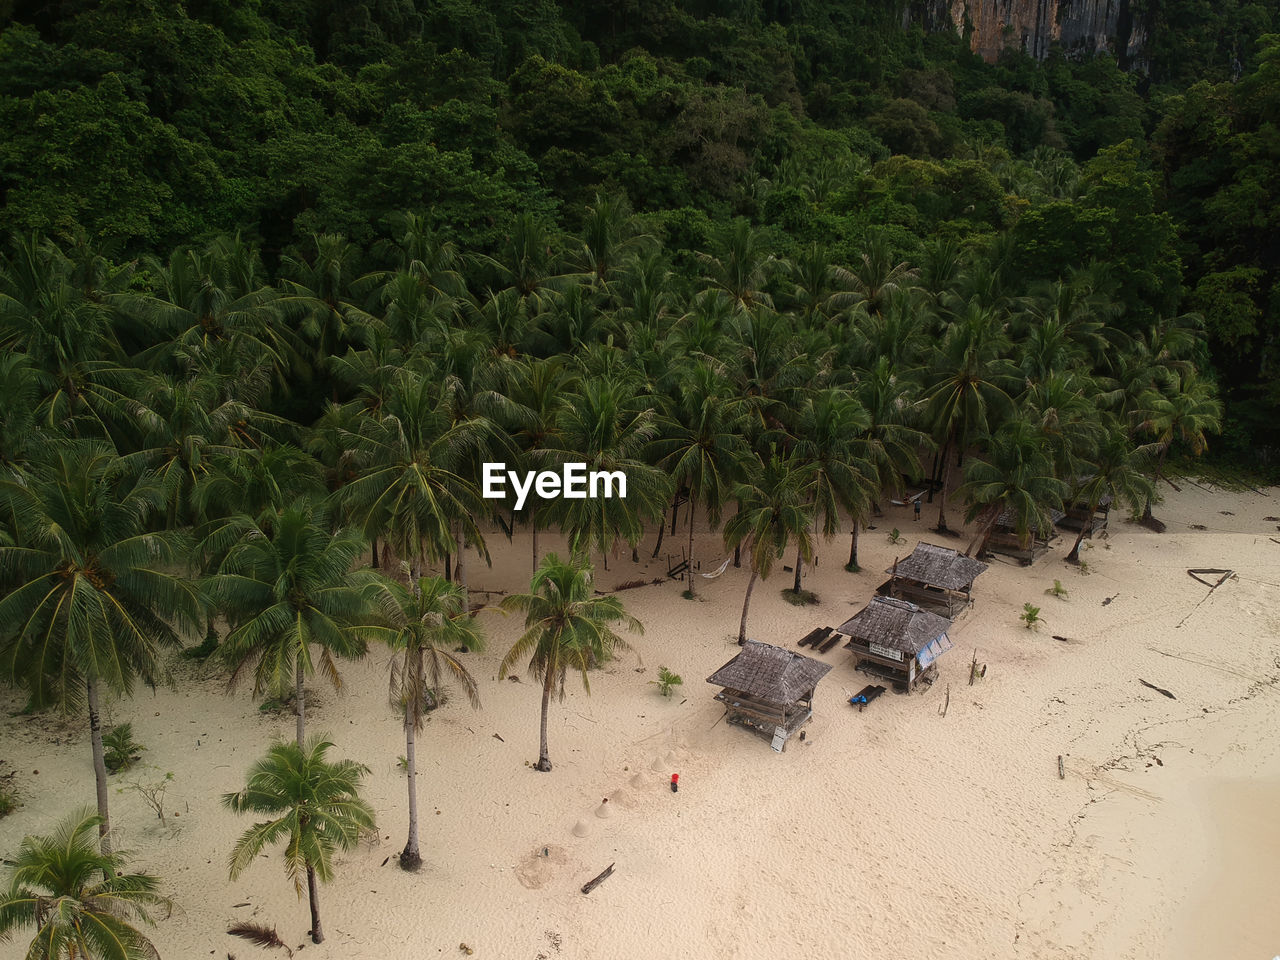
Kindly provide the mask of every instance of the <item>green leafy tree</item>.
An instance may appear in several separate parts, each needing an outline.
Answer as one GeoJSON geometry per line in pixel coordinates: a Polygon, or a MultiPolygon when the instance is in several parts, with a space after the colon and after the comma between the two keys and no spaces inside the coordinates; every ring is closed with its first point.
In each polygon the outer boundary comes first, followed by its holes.
{"type": "Polygon", "coordinates": [[[417,791],[416,739],[424,724],[425,712],[437,704],[445,675],[450,674],[462,685],[473,707],[479,707],[478,685],[463,663],[449,650],[461,647],[474,651],[483,648],[483,636],[475,621],[466,613],[461,586],[437,577],[425,577],[415,583],[411,590],[389,582],[378,588],[388,598],[382,605],[391,627],[384,638],[396,655],[391,671],[390,698],[393,705],[403,713],[409,805],[408,839],[399,859],[401,869],[416,870],[421,863],[417,791]]]}
{"type": "Polygon", "coordinates": [[[803,559],[811,563],[814,549],[814,539],[812,531],[813,505],[808,496],[816,469],[813,465],[803,465],[793,459],[784,459],[775,454],[766,462],[757,461],[747,467],[745,480],[736,486],[733,495],[738,504],[738,512],[725,523],[724,542],[728,549],[745,548],[749,555],[751,572],[745,595],[738,639],[740,645],[745,643],[749,604],[757,579],[767,579],[775,561],[781,558],[794,538],[803,559]]]}
{"type": "Polygon", "coordinates": [[[153,522],[162,511],[162,490],[153,476],[130,477],[108,447],[98,441],[65,441],[44,451],[22,480],[0,479],[0,511],[12,519],[13,543],[0,543],[0,672],[27,692],[33,707],[56,706],[68,714],[87,706],[103,855],[110,854],[108,794],[101,725],[102,691],[127,697],[138,679],[152,685],[164,675],[163,653],[180,645],[178,628],[194,629],[202,620],[203,601],[195,585],[177,573],[191,558],[187,541],[175,531],[156,530],[153,522]]]}
{"type": "Polygon", "coordinates": [[[327,762],[326,756],[333,743],[315,737],[303,745],[284,742],[273,744],[264,757],[251,767],[244,790],[223,795],[222,804],[237,814],[265,815],[270,818],[253,824],[237,841],[230,859],[230,878],[236,880],[267,848],[283,842],[285,871],[300,898],[305,873],[310,908],[312,941],[319,945],[324,939],[319,910],[318,883],[334,879],[334,853],[355,848],[362,833],[376,828],[374,810],[358,796],[360,782],[367,768],[350,760],[327,762]]]}
{"type": "Polygon", "coordinates": [[[218,652],[232,670],[232,685],[247,667],[253,670],[255,696],[266,694],[283,697],[292,691],[296,715],[296,741],[300,747],[305,741],[305,679],[320,667],[336,689],[342,689],[335,658],[353,660],[363,657],[377,618],[370,596],[363,590],[372,573],[351,570],[363,551],[363,540],[349,527],[329,533],[327,512],[321,507],[304,501],[286,507],[267,530],[246,518],[234,519],[206,540],[206,549],[228,539],[230,543],[208,584],[211,601],[231,627],[218,652]]]}
{"type": "Polygon", "coordinates": [[[615,596],[592,596],[592,569],[582,557],[565,561],[550,553],[532,578],[529,593],[508,595],[501,600],[501,609],[525,615],[524,631],[501,661],[499,677],[504,679],[516,664],[528,658],[530,675],[541,682],[540,753],[535,769],[547,773],[552,767],[548,751],[547,728],[550,700],[554,692],[563,700],[568,671],[578,671],[585,691],[590,692],[588,669],[609,659],[615,651],[628,649],[627,643],[612,628],[619,623],[634,633],[644,633],[640,622],[628,614],[615,596]]]}
{"type": "Polygon", "coordinates": [[[50,836],[26,836],[10,863],[13,881],[0,899],[0,943],[12,938],[18,931],[34,928],[35,935],[24,955],[28,960],[152,960],[160,954],[136,923],[154,925],[154,911],[163,909],[167,917],[172,902],[160,893],[158,879],[146,873],[126,873],[127,859],[123,853],[99,852],[92,838],[104,822],[91,811],[86,808],[62,820],[50,836]]]}
{"type": "Polygon", "coordinates": [[[1144,473],[1147,448],[1135,446],[1132,440],[1124,430],[1114,426],[1108,429],[1086,468],[1086,479],[1073,490],[1072,502],[1087,505],[1089,515],[1082,523],[1080,531],[1066,559],[1070,563],[1078,563],[1080,547],[1086,532],[1091,528],[1093,514],[1105,497],[1115,502],[1125,504],[1136,512],[1139,504],[1148,504],[1154,492],[1154,486],[1144,473]]]}

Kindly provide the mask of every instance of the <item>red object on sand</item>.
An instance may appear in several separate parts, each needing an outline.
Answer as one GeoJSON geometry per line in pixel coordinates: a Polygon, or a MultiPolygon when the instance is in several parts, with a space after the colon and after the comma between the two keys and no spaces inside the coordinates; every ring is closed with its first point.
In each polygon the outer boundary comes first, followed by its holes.
{"type": "Polygon", "coordinates": [[[679,773],[673,773],[671,776],[671,783],[678,783],[679,777],[679,773]]]}

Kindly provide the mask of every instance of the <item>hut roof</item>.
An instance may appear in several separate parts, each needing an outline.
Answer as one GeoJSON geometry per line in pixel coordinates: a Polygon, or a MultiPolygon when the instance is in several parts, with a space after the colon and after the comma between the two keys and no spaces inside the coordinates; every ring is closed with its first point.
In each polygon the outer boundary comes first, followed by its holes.
{"type": "Polygon", "coordinates": [[[740,653],[707,679],[708,683],[739,691],[757,699],[778,703],[791,703],[807,695],[832,668],[830,664],[773,645],[747,640],[740,653]]]}
{"type": "MultiPolygon", "coordinates": [[[[1000,515],[997,521],[997,526],[1013,529],[1016,525],[1016,517],[1011,509],[1006,508],[1000,515]]],[[[1048,512],[1048,516],[1050,524],[1054,524],[1063,519],[1066,515],[1063,511],[1052,507],[1048,512]]]]}
{"type": "MultiPolygon", "coordinates": [[[[930,543],[919,542],[911,554],[897,564],[896,575],[901,578],[948,590],[963,590],[970,586],[977,576],[986,570],[988,565],[972,558],[961,555],[953,549],[930,543]]],[[[892,566],[886,573],[896,573],[892,566]]]]}
{"type": "Polygon", "coordinates": [[[904,600],[887,597],[875,597],[860,612],[837,628],[838,633],[900,651],[910,656],[915,656],[933,641],[945,634],[951,625],[950,621],[904,600]]]}

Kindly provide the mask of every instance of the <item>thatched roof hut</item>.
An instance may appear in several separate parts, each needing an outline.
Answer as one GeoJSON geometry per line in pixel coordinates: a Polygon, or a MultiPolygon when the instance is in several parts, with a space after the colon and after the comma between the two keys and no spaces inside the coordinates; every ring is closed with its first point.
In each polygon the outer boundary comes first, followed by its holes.
{"type": "Polygon", "coordinates": [[[954,549],[920,541],[909,556],[897,562],[885,572],[893,576],[876,590],[881,595],[906,599],[952,620],[972,602],[971,593],[974,580],[988,568],[987,564],[959,553],[954,549]]]}
{"type": "Polygon", "coordinates": [[[1030,565],[1039,556],[1047,551],[1054,532],[1053,525],[1064,519],[1066,514],[1057,508],[1048,510],[1045,525],[1031,528],[1024,536],[1017,532],[1017,518],[1011,509],[1005,509],[997,519],[985,547],[986,552],[1009,556],[1019,560],[1024,565],[1030,565]]]}
{"type": "Polygon", "coordinates": [[[951,625],[950,621],[907,601],[889,597],[875,597],[864,609],[837,628],[837,632],[851,638],[845,647],[853,651],[855,669],[866,669],[874,673],[887,676],[901,683],[909,690],[919,681],[936,673],[935,660],[953,647],[946,633],[951,625]]]}
{"type": "Polygon", "coordinates": [[[817,684],[832,668],[829,664],[780,647],[748,640],[739,654],[707,678],[707,682],[723,688],[716,698],[725,704],[729,722],[751,727],[773,738],[775,750],[783,749],[786,739],[811,716],[813,695],[817,684]]]}

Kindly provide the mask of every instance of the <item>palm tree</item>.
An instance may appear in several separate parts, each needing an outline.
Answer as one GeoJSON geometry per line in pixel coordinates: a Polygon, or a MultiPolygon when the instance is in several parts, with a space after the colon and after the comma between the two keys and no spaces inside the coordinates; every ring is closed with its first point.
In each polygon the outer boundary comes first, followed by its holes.
{"type": "Polygon", "coordinates": [[[474,518],[486,509],[478,489],[465,473],[474,459],[469,455],[490,428],[486,420],[453,420],[454,411],[432,378],[405,371],[392,383],[379,415],[360,417],[353,431],[339,427],[339,445],[347,452],[355,477],[338,491],[335,499],[346,514],[362,525],[365,538],[385,537],[399,555],[409,561],[414,581],[421,575],[423,560],[434,561],[456,549],[455,531],[483,551],[485,540],[474,518]]]}
{"type": "Polygon", "coordinates": [[[11,865],[14,874],[8,891],[0,896],[0,943],[9,939],[16,931],[34,926],[36,933],[24,956],[29,960],[89,960],[157,960],[159,951],[133,923],[154,924],[152,909],[172,907],[169,899],[158,892],[158,879],[145,873],[125,873],[126,855],[95,850],[92,835],[103,825],[101,819],[86,807],[61,821],[50,837],[25,836],[11,865]]]}
{"type": "Polygon", "coordinates": [[[1012,402],[1005,389],[1012,381],[1013,366],[1002,356],[1008,341],[996,314],[974,302],[946,331],[934,361],[928,400],[927,418],[941,447],[942,477],[937,531],[948,533],[946,518],[952,455],[964,453],[973,439],[980,435],[991,435],[999,414],[1011,408],[1012,402]]]}
{"type": "Polygon", "coordinates": [[[782,264],[766,248],[763,234],[752,228],[747,220],[739,218],[722,227],[715,238],[716,254],[697,254],[705,271],[702,281],[704,287],[718,291],[730,301],[736,311],[748,311],[757,305],[772,307],[772,301],[764,289],[770,277],[782,264]]]}
{"type": "Polygon", "coordinates": [[[1159,450],[1156,462],[1151,496],[1147,499],[1142,520],[1152,522],[1152,500],[1156,495],[1169,449],[1176,442],[1182,442],[1190,448],[1193,456],[1200,456],[1208,447],[1206,434],[1220,429],[1222,406],[1214,395],[1213,387],[1194,373],[1183,373],[1168,392],[1153,390],[1146,395],[1139,431],[1152,437],[1155,448],[1159,450]]]}
{"type": "Polygon", "coordinates": [[[750,451],[742,435],[744,402],[729,396],[729,385],[709,362],[695,360],[688,364],[683,375],[673,417],[668,423],[658,447],[665,451],[658,465],[678,487],[688,489],[689,538],[687,562],[689,596],[695,595],[694,535],[698,504],[702,505],[713,528],[719,524],[720,515],[737,473],[739,463],[750,451]]]}
{"type": "Polygon", "coordinates": [[[1091,528],[1093,514],[1104,499],[1109,497],[1112,501],[1126,503],[1135,512],[1140,503],[1149,503],[1155,487],[1142,470],[1148,447],[1136,447],[1125,431],[1113,425],[1106,433],[1086,468],[1091,473],[1073,494],[1072,502],[1088,504],[1089,516],[1082,522],[1080,531],[1066,560],[1071,563],[1078,563],[1080,547],[1086,531],[1091,528]]]}
{"type": "Polygon", "coordinates": [[[547,727],[549,704],[553,692],[564,698],[567,673],[571,668],[579,672],[586,692],[590,692],[588,670],[591,666],[608,660],[615,650],[627,650],[629,645],[612,629],[611,624],[620,623],[632,632],[644,633],[640,622],[626,612],[615,596],[592,596],[592,569],[582,556],[565,561],[549,553],[531,580],[530,593],[507,595],[499,604],[504,611],[524,613],[525,630],[501,661],[499,679],[506,677],[516,663],[528,657],[530,675],[542,683],[540,734],[540,754],[535,769],[547,773],[552,767],[548,754],[547,727]]]}
{"type": "Polygon", "coordinates": [[[151,685],[163,675],[162,652],[180,644],[176,627],[195,629],[202,619],[203,602],[194,584],[166,570],[182,569],[190,557],[186,540],[174,531],[154,531],[153,519],[162,511],[161,491],[153,476],[128,477],[107,445],[97,441],[64,441],[33,462],[24,478],[0,478],[0,510],[11,519],[15,541],[0,547],[0,673],[29,692],[32,707],[54,705],[69,713],[87,704],[103,854],[110,854],[107,778],[101,735],[101,690],[127,696],[138,678],[151,685]]]}
{"type": "Polygon", "coordinates": [[[293,690],[296,714],[296,741],[300,747],[305,741],[305,677],[314,673],[317,664],[311,648],[319,649],[319,664],[336,689],[342,688],[334,657],[353,660],[365,655],[367,638],[374,635],[374,607],[364,588],[374,575],[371,571],[353,572],[351,568],[363,552],[363,539],[353,530],[344,527],[331,534],[327,529],[328,516],[322,507],[303,501],[283,509],[267,531],[247,518],[234,519],[205,542],[234,538],[207,585],[215,606],[226,618],[231,629],[218,652],[232,669],[232,686],[246,667],[253,664],[255,697],[267,693],[283,697],[293,690]]]}
{"type": "Polygon", "coordinates": [[[869,314],[883,313],[890,297],[916,283],[917,271],[904,261],[897,261],[887,237],[882,234],[877,234],[868,238],[865,248],[858,261],[853,264],[850,273],[852,290],[864,303],[869,314]]]}
{"type": "Polygon", "coordinates": [[[348,759],[329,763],[325,757],[333,743],[316,737],[304,745],[278,741],[250,770],[244,790],[222,796],[223,804],[236,813],[265,814],[272,818],[256,823],[238,839],[230,859],[230,878],[235,881],[266,847],[285,841],[285,872],[301,897],[301,875],[306,875],[312,925],[310,933],[314,944],[324,940],[319,911],[317,883],[333,880],[333,853],[351,849],[357,844],[362,833],[376,828],[374,810],[357,795],[361,778],[369,769],[348,759]]]}
{"type": "Polygon", "coordinates": [[[857,301],[858,295],[853,292],[856,282],[850,271],[832,262],[829,250],[824,246],[815,243],[793,258],[789,265],[789,273],[794,285],[791,298],[799,308],[800,317],[806,325],[825,322],[857,301]]]}
{"type": "Polygon", "coordinates": [[[583,554],[595,546],[604,554],[605,569],[608,565],[608,553],[619,538],[634,547],[643,535],[644,523],[663,517],[670,484],[669,477],[646,461],[647,448],[660,431],[656,413],[647,399],[640,397],[621,379],[595,378],[583,381],[578,392],[562,406],[559,426],[562,448],[549,454],[558,462],[585,463],[587,472],[623,472],[627,482],[627,497],[604,497],[559,500],[555,505],[556,516],[567,535],[571,551],[583,554]]]}
{"type": "Polygon", "coordinates": [[[738,639],[739,646],[745,643],[748,612],[752,593],[758,578],[767,579],[774,562],[783,556],[793,537],[804,560],[812,561],[814,540],[810,527],[813,519],[813,506],[809,498],[815,467],[779,457],[775,452],[767,462],[756,460],[749,470],[747,480],[736,486],[733,495],[740,509],[725,525],[724,538],[727,549],[745,546],[749,552],[751,571],[745,596],[738,639]]]}
{"type": "Polygon", "coordinates": [[[1050,510],[1061,507],[1067,485],[1054,476],[1054,463],[1035,425],[1020,416],[1004,424],[990,441],[985,459],[972,459],[966,466],[964,483],[958,491],[969,505],[966,522],[982,519],[979,529],[966,553],[981,556],[1001,515],[1011,515],[1014,531],[1024,543],[1033,533],[1051,528],[1050,510]]]}
{"type": "MultiPolygon", "coordinates": [[[[841,509],[851,517],[855,531],[879,492],[879,475],[874,462],[867,458],[866,432],[871,425],[870,416],[851,392],[836,388],[826,388],[811,395],[791,419],[789,431],[793,443],[792,452],[797,464],[813,466],[809,499],[823,522],[822,533],[828,541],[839,528],[841,509]]],[[[798,549],[795,565],[794,593],[799,596],[804,558],[798,549]]]]}
{"type": "Polygon", "coordinates": [[[385,599],[383,605],[394,628],[385,635],[389,645],[399,656],[392,662],[390,697],[392,704],[403,713],[409,802],[409,836],[399,861],[402,869],[415,871],[421,863],[418,832],[419,822],[416,783],[416,735],[423,727],[424,713],[438,703],[442,679],[446,669],[461,683],[473,707],[479,707],[478,689],[474,679],[459,659],[449,652],[450,648],[464,647],[473,651],[482,649],[482,634],[472,617],[465,612],[462,587],[438,577],[426,577],[416,582],[412,591],[389,581],[379,588],[385,599]]]}
{"type": "MultiPolygon", "coordinates": [[[[520,361],[509,369],[505,393],[509,402],[505,414],[509,434],[520,455],[520,463],[526,469],[533,469],[548,461],[547,452],[561,445],[559,417],[564,396],[577,387],[578,376],[567,370],[559,357],[543,360],[520,361]]],[[[541,498],[531,489],[526,505],[532,537],[532,571],[538,570],[538,508],[541,498]]]]}

